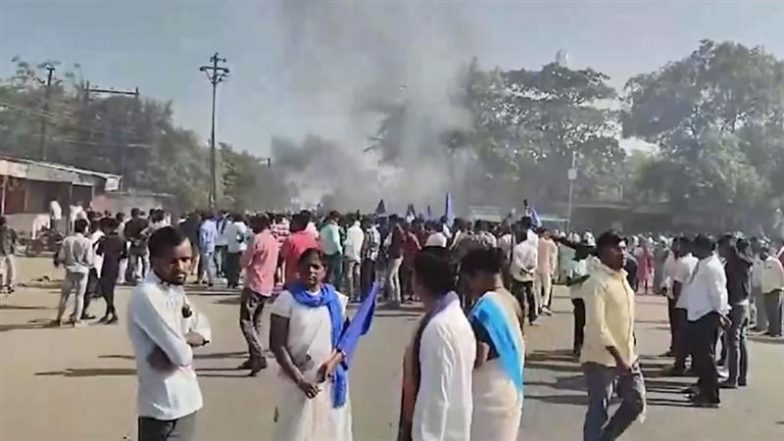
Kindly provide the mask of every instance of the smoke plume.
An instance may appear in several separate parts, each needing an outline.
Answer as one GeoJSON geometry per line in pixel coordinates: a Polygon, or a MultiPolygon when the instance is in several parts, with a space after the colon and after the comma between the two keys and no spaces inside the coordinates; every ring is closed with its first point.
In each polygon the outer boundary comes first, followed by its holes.
{"type": "Polygon", "coordinates": [[[272,154],[277,165],[286,169],[304,204],[317,201],[327,195],[339,202],[339,209],[371,209],[381,197],[396,211],[411,203],[421,210],[427,204],[440,204],[445,191],[454,186],[455,170],[439,137],[445,131],[466,126],[467,116],[453,103],[459,69],[470,61],[477,39],[460,5],[443,3],[385,2],[342,2],[296,1],[279,3],[269,7],[274,16],[275,29],[270,30],[279,49],[279,61],[272,68],[275,86],[284,92],[288,109],[298,109],[286,116],[288,126],[297,126],[303,137],[301,141],[274,139],[272,154]],[[393,153],[368,150],[385,113],[378,110],[401,107],[405,112],[399,150],[393,153]]]}

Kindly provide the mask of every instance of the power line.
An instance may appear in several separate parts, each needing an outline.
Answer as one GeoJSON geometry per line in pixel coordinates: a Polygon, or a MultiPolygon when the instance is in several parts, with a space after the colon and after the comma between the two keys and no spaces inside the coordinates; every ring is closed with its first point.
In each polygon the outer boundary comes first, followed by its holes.
{"type": "Polygon", "coordinates": [[[211,124],[210,151],[210,166],[211,180],[209,200],[210,208],[214,209],[216,204],[217,194],[216,154],[215,141],[215,113],[217,85],[228,77],[229,69],[225,67],[219,66],[219,63],[226,63],[227,59],[219,57],[219,53],[216,51],[210,59],[213,65],[205,65],[200,67],[200,71],[205,73],[212,86],[212,101],[211,124]]]}

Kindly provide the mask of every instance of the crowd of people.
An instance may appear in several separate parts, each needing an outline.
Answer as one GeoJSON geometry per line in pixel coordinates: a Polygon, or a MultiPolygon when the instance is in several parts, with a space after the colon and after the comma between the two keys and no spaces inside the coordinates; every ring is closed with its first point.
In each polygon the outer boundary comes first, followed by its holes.
{"type": "Polygon", "coordinates": [[[188,302],[183,286],[192,276],[194,283],[240,290],[239,326],[248,346],[248,359],[240,366],[254,376],[267,367],[259,332],[264,305],[271,304],[269,346],[281,370],[274,440],[352,439],[348,372],[358,336],[368,330],[370,317],[347,318],[347,304],[364,302],[373,289],[390,309],[408,302],[422,302],[425,312],[405,353],[399,439],[423,440],[516,439],[522,411],[525,321],[529,326],[551,314],[553,285],[563,282],[569,289],[574,315],[573,353],[582,366],[590,397],[584,427],[585,441],[616,439],[645,409],[645,388],[634,329],[636,295],[667,295],[672,339],[667,356],[674,359],[669,375],[696,375],[700,380],[686,391],[696,406],[719,407],[719,388],[736,388],[748,385],[749,357],[746,340],[750,329],[781,338],[784,285],[784,246],[738,235],[656,238],[649,235],[625,237],[612,230],[595,237],[591,232],[565,234],[536,225],[531,217],[501,222],[366,216],[331,212],[320,218],[307,211],[291,215],[194,212],[175,222],[161,210],[152,210],[147,217],[135,208],[129,216],[87,213],[86,219],[77,219],[54,260],[67,270],[55,325],[62,325],[68,296],[76,294],[72,324],[80,327],[89,318],[89,299],[101,294],[107,303],[103,323],[118,322],[113,300],[116,283],[136,284],[128,308],[128,326],[138,362],[140,440],[190,439],[202,399],[192,362],[192,348],[208,344],[212,336],[207,318],[188,302]],[[606,413],[614,392],[621,396],[622,405],[611,418],[606,413]],[[344,339],[355,320],[364,323],[362,332],[353,331],[350,345],[344,339]]]}

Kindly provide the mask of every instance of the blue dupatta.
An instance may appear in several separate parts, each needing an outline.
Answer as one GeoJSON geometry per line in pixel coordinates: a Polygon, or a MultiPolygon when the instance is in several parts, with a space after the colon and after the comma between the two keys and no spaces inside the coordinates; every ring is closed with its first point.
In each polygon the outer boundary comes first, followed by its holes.
{"type": "Polygon", "coordinates": [[[340,408],[345,404],[347,396],[348,374],[348,369],[357,345],[359,338],[367,333],[370,327],[375,307],[375,303],[379,287],[376,283],[360,306],[354,317],[344,331],[344,320],[341,303],[333,286],[328,284],[323,284],[319,295],[312,295],[301,282],[291,283],[287,288],[297,303],[310,307],[327,307],[330,315],[331,327],[331,340],[333,349],[343,353],[345,359],[337,366],[332,379],[332,389],[333,407],[340,408]]]}
{"type": "Polygon", "coordinates": [[[498,356],[503,370],[512,381],[520,392],[523,388],[523,368],[521,364],[523,348],[520,348],[514,332],[514,324],[510,323],[507,315],[499,304],[486,295],[480,298],[469,313],[469,320],[483,328],[489,337],[498,356]]]}

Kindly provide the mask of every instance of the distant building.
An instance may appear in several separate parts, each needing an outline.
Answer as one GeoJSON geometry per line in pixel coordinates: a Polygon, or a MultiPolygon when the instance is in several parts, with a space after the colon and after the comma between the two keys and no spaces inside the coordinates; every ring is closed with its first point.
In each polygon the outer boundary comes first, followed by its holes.
{"type": "Polygon", "coordinates": [[[63,218],[68,218],[68,206],[79,205],[85,209],[89,207],[96,195],[117,191],[120,187],[121,176],[77,168],[66,165],[18,158],[0,157],[0,213],[6,216],[10,225],[21,233],[31,233],[34,218],[42,214],[48,214],[51,201],[56,200],[63,209],[63,218]]]}
{"type": "Polygon", "coordinates": [[[568,67],[568,53],[564,50],[558,50],[555,57],[555,63],[563,67],[568,67]]]}

